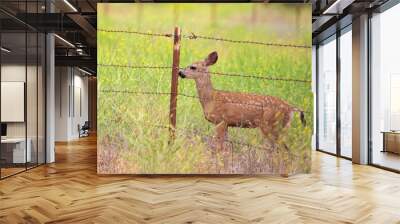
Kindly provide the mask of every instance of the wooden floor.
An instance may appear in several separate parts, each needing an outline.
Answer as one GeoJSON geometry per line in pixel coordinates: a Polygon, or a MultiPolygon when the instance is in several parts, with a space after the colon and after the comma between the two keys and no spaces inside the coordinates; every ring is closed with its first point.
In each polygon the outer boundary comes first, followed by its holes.
{"type": "Polygon", "coordinates": [[[398,170],[400,170],[400,155],[398,154],[393,153],[389,152],[382,152],[378,150],[375,150],[373,156],[373,163],[379,165],[393,169],[398,170]]]}
{"type": "Polygon", "coordinates": [[[1,176],[2,178],[5,177],[21,172],[25,171],[26,170],[25,167],[21,168],[3,168],[5,167],[1,168],[1,176]]]}
{"type": "Polygon", "coordinates": [[[298,175],[288,178],[266,176],[248,177],[243,176],[229,177],[152,177],[118,176],[97,176],[96,171],[96,139],[92,137],[80,141],[57,145],[57,163],[40,167],[4,180],[0,181],[0,223],[41,223],[45,222],[56,223],[375,223],[400,223],[400,175],[372,167],[353,165],[348,161],[321,153],[313,153],[313,168],[311,174],[298,175]]]}

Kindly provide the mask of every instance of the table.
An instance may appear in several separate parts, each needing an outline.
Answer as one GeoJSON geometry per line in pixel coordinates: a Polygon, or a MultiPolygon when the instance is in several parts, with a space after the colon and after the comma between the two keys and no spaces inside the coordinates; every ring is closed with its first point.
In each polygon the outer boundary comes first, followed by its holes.
{"type": "Polygon", "coordinates": [[[382,152],[390,152],[398,154],[400,154],[400,131],[384,131],[380,133],[383,133],[383,148],[382,152]]]}
{"type": "Polygon", "coordinates": [[[26,138],[4,138],[6,139],[1,139],[1,153],[2,159],[6,159],[6,163],[11,163],[18,164],[22,163],[31,162],[31,148],[32,142],[30,138],[24,139],[26,138]],[[25,146],[26,142],[28,143],[25,152],[25,146]]]}

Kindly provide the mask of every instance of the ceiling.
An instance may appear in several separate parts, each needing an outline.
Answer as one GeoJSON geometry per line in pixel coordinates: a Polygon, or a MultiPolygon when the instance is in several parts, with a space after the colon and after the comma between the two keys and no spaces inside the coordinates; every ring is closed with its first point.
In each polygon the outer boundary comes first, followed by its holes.
{"type": "MultiPolygon", "coordinates": [[[[3,43],[8,42],[10,47],[21,50],[15,50],[14,54],[24,50],[25,43],[20,39],[23,35],[17,33],[25,30],[27,28],[32,31],[47,32],[54,32],[59,36],[55,38],[56,52],[56,65],[61,65],[78,66],[86,68],[94,73],[96,72],[96,60],[97,56],[96,45],[96,34],[97,20],[96,3],[130,2],[167,2],[167,0],[142,1],[124,0],[46,0],[37,0],[32,1],[20,0],[1,0],[0,5],[0,18],[2,31],[9,34],[3,36],[7,39],[3,43]]],[[[278,2],[295,3],[312,3],[313,43],[317,42],[327,36],[336,31],[338,24],[345,26],[347,21],[351,22],[352,17],[360,13],[374,8],[386,2],[388,0],[278,0],[256,1],[250,2],[265,2],[274,3],[278,2]]],[[[203,0],[197,0],[197,2],[210,2],[203,0]]],[[[28,55],[31,50],[28,46],[28,55]]]]}
{"type": "Polygon", "coordinates": [[[312,27],[313,43],[315,44],[328,37],[335,33],[339,29],[341,29],[348,25],[352,23],[352,18],[366,12],[371,11],[377,8],[389,0],[312,0],[312,14],[313,12],[312,21],[312,27]]]}
{"type": "MultiPolygon", "coordinates": [[[[4,40],[2,44],[13,51],[7,54],[8,58],[24,58],[21,56],[26,55],[25,48],[25,30],[28,29],[28,32],[53,32],[57,35],[55,39],[55,43],[56,65],[69,66],[78,66],[95,74],[96,72],[96,60],[97,56],[96,45],[96,25],[97,27],[96,5],[98,1],[94,0],[47,0],[47,6],[45,0],[36,0],[32,1],[18,0],[1,0],[0,5],[0,18],[3,35],[4,40]]],[[[36,46],[27,45],[28,59],[36,50],[36,46]]]]}
{"type": "MultiPolygon", "coordinates": [[[[14,57],[24,55],[24,34],[17,34],[29,27],[32,31],[47,32],[53,32],[58,35],[55,39],[55,43],[56,65],[63,66],[78,66],[96,74],[97,61],[96,38],[97,16],[96,7],[97,3],[136,2],[168,2],[165,0],[145,1],[121,0],[47,0],[47,5],[45,0],[32,1],[18,0],[1,0],[0,5],[0,19],[3,32],[8,33],[4,38],[8,38],[9,45],[13,50],[14,57]]],[[[267,1],[251,1],[254,2],[266,2],[275,3],[279,2],[302,3],[310,2],[312,0],[291,0],[287,1],[281,0],[271,0],[267,1]]],[[[191,2],[210,2],[204,0],[188,1],[191,2]]],[[[32,51],[28,46],[28,54],[32,51]]],[[[250,1],[240,1],[244,3],[250,1]]],[[[183,2],[178,0],[175,2],[183,2]]]]}

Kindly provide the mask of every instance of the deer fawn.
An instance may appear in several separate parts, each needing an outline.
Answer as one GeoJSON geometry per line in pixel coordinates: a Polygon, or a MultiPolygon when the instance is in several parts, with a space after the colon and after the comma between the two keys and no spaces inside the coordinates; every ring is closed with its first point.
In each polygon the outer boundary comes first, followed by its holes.
{"type": "Polygon", "coordinates": [[[304,112],[300,109],[290,105],[286,102],[276,97],[245,93],[223,91],[214,89],[210,78],[209,67],[217,62],[218,58],[217,52],[211,52],[205,60],[194,63],[184,69],[179,70],[179,77],[184,78],[195,79],[198,94],[205,118],[210,122],[216,125],[216,133],[215,138],[217,142],[217,151],[222,149],[227,133],[228,127],[255,128],[259,128],[263,134],[273,145],[290,125],[294,112],[299,112],[302,124],[305,126],[304,112]]]}

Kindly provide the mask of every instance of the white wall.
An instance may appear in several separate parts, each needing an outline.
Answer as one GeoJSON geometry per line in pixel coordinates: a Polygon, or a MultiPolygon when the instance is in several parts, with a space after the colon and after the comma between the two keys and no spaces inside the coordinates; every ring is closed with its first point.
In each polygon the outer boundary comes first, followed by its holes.
{"type": "MultiPolygon", "coordinates": [[[[11,64],[7,65],[2,65],[1,68],[1,81],[18,81],[25,82],[26,69],[25,64],[23,65],[14,64],[11,64]]],[[[7,123],[7,137],[25,137],[25,122],[9,122],[11,123],[7,123]]],[[[1,108],[2,110],[6,110],[8,108],[1,108]]]]}
{"type": "Polygon", "coordinates": [[[56,67],[55,70],[55,141],[67,141],[68,139],[69,126],[68,122],[69,112],[69,94],[68,96],[69,91],[70,79],[69,68],[65,67],[56,67]]]}
{"type": "MultiPolygon", "coordinates": [[[[44,140],[45,131],[44,128],[45,124],[44,115],[44,86],[42,68],[34,66],[22,64],[18,64],[3,64],[1,67],[1,82],[22,82],[26,83],[26,105],[22,109],[24,113],[26,109],[27,120],[22,122],[7,122],[7,137],[12,138],[24,138],[26,134],[28,139],[30,139],[32,154],[32,161],[35,162],[37,157],[40,163],[44,163],[45,138],[44,140]]],[[[1,108],[1,110],[10,110],[10,108],[1,108]]],[[[8,96],[2,96],[3,98],[8,96]]]]}
{"type": "Polygon", "coordinates": [[[12,64],[1,65],[1,75],[2,81],[20,81],[25,82],[25,70],[26,68],[24,63],[24,65],[12,64]]]}
{"type": "MultiPolygon", "coordinates": [[[[25,77],[26,75],[26,68],[28,73],[28,85],[32,88],[27,88],[27,100],[27,107],[28,132],[28,138],[31,132],[29,131],[31,127],[33,131],[36,130],[36,123],[37,118],[36,111],[37,104],[36,93],[36,80],[32,80],[31,74],[36,74],[36,66],[29,66],[25,67],[25,65],[11,64],[6,64],[1,66],[1,81],[4,82],[13,81],[24,82],[26,83],[25,77]],[[34,111],[35,113],[31,112],[34,111]]],[[[7,135],[10,137],[25,137],[25,122],[7,122],[7,135]]],[[[3,110],[7,110],[7,108],[0,108],[3,110]]],[[[36,131],[35,132],[35,138],[36,136],[36,131]]]]}
{"type": "Polygon", "coordinates": [[[79,137],[78,125],[83,125],[85,121],[88,121],[88,78],[81,75],[84,73],[82,73],[75,69],[74,72],[74,78],[71,89],[72,93],[71,100],[71,116],[70,125],[71,127],[69,135],[74,139],[79,137]]]}
{"type": "Polygon", "coordinates": [[[67,141],[79,138],[78,128],[78,124],[83,125],[88,119],[88,78],[81,72],[78,69],[70,67],[56,67],[56,76],[55,107],[55,141],[67,141]]]}

